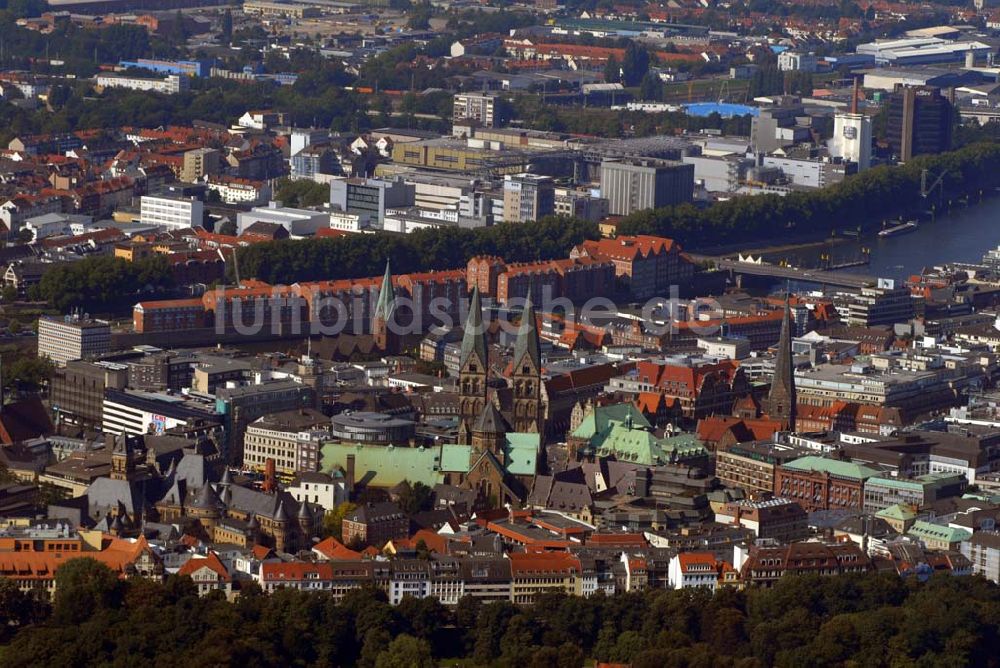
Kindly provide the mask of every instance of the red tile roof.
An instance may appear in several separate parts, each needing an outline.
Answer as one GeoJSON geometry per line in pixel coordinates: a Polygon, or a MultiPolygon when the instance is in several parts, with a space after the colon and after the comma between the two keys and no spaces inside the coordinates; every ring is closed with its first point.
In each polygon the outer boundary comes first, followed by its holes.
{"type": "Polygon", "coordinates": [[[313,550],[327,559],[358,561],[363,558],[362,553],[350,549],[331,536],[323,540],[313,546],[313,550]]]}
{"type": "Polygon", "coordinates": [[[210,552],[205,556],[193,556],[179,568],[177,574],[190,576],[203,568],[207,568],[215,573],[221,578],[223,582],[232,582],[232,577],[215,552],[210,552]]]}
{"type": "Polygon", "coordinates": [[[541,552],[539,553],[511,553],[509,557],[511,564],[511,569],[514,576],[525,576],[533,574],[549,574],[575,572],[578,576],[582,571],[581,561],[576,557],[566,552],[541,552]]]}

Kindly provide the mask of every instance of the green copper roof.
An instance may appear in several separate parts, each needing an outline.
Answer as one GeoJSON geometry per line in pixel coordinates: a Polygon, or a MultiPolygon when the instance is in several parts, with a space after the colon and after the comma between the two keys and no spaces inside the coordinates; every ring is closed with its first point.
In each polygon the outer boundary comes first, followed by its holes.
{"type": "Polygon", "coordinates": [[[911,478],[898,478],[886,476],[878,476],[869,481],[869,484],[874,484],[892,489],[902,489],[915,491],[919,491],[928,488],[932,488],[953,481],[954,479],[963,477],[962,474],[954,473],[933,473],[911,478]]]}
{"type": "Polygon", "coordinates": [[[824,472],[836,477],[858,480],[863,480],[878,475],[879,471],[869,467],[851,462],[815,456],[807,456],[785,463],[784,467],[792,470],[824,472]]]}
{"type": "Polygon", "coordinates": [[[509,473],[515,475],[532,475],[536,474],[538,456],[540,449],[540,433],[522,433],[517,432],[505,434],[505,448],[506,468],[509,473]]]}
{"type": "Polygon", "coordinates": [[[440,470],[443,472],[458,472],[465,473],[469,471],[471,456],[471,447],[468,445],[444,444],[441,447],[441,453],[440,470]]]}
{"type": "Polygon", "coordinates": [[[876,517],[893,520],[906,521],[913,519],[917,516],[915,511],[911,506],[904,504],[895,504],[875,513],[876,517]]]}
{"type": "MultiPolygon", "coordinates": [[[[371,480],[374,486],[383,487],[391,487],[406,480],[412,483],[419,482],[432,486],[441,482],[442,462],[442,446],[426,448],[417,448],[363,444],[329,443],[322,446],[321,451],[322,471],[329,473],[337,467],[347,470],[347,456],[353,454],[355,458],[355,479],[360,480],[370,473],[374,474],[371,480]]],[[[461,461],[461,453],[448,451],[448,466],[455,466],[461,461]]],[[[468,454],[465,456],[465,471],[468,467],[468,454]]]]}
{"type": "Polygon", "coordinates": [[[460,368],[464,366],[469,356],[475,352],[484,368],[488,365],[488,358],[486,338],[486,330],[483,325],[481,297],[477,285],[472,290],[469,310],[464,329],[460,355],[460,368]]]}
{"type": "Polygon", "coordinates": [[[531,288],[530,283],[528,293],[522,313],[516,341],[513,359],[515,366],[515,374],[525,355],[529,355],[536,368],[540,368],[540,349],[535,312],[531,298],[531,288]]]}
{"type": "Polygon", "coordinates": [[[667,439],[660,439],[647,429],[619,422],[611,422],[608,428],[594,436],[590,441],[590,448],[596,456],[603,457],[614,456],[617,460],[648,466],[655,466],[704,456],[707,452],[697,439],[684,435],[667,439]]]}
{"type": "Polygon", "coordinates": [[[964,529],[938,525],[923,521],[916,521],[913,525],[907,532],[907,534],[924,540],[945,541],[949,543],[961,542],[968,539],[972,536],[971,532],[964,529]]]}
{"type": "Polygon", "coordinates": [[[660,446],[672,461],[676,461],[704,456],[708,454],[706,449],[702,443],[695,434],[684,433],[660,440],[660,446]]]}
{"type": "Polygon", "coordinates": [[[611,422],[625,423],[630,417],[634,427],[649,429],[653,427],[633,403],[619,403],[597,407],[586,415],[572,435],[574,438],[585,439],[591,439],[598,433],[606,430],[611,422]]]}
{"type": "Polygon", "coordinates": [[[374,314],[376,317],[380,317],[387,323],[390,319],[395,307],[395,297],[392,283],[389,259],[386,263],[385,271],[380,289],[379,295],[374,314]]]}

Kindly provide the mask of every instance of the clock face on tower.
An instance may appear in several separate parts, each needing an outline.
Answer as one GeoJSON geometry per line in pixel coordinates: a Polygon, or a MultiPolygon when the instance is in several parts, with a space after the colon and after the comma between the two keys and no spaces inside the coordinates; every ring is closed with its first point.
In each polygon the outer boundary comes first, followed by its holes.
{"type": "Polygon", "coordinates": [[[848,139],[855,139],[857,135],[857,128],[853,126],[845,126],[843,129],[843,136],[848,139]]]}

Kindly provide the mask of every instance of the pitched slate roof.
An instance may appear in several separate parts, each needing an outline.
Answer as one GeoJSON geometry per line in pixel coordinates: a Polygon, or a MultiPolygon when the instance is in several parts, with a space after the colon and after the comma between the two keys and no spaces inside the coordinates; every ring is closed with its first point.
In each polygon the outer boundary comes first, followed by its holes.
{"type": "Polygon", "coordinates": [[[505,434],[511,429],[510,425],[497,408],[491,397],[475,420],[472,428],[473,432],[480,432],[490,434],[505,434]]]}

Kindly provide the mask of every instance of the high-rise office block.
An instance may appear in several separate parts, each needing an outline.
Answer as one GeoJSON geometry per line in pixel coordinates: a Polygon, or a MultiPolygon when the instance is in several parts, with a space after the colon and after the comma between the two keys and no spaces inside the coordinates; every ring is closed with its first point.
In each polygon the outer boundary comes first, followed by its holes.
{"type": "Polygon", "coordinates": [[[504,187],[504,197],[503,216],[505,222],[521,223],[538,220],[546,216],[553,215],[555,211],[555,198],[553,179],[549,177],[526,173],[505,176],[504,187]]]}
{"type": "Polygon", "coordinates": [[[899,85],[891,95],[888,104],[887,136],[890,147],[899,160],[904,162],[917,155],[938,153],[950,150],[953,119],[953,107],[950,101],[942,95],[940,89],[929,87],[916,87],[899,85]]]}
{"type": "Polygon", "coordinates": [[[613,215],[628,215],[637,211],[664,207],[691,201],[693,197],[694,183],[694,165],[673,161],[646,159],[628,160],[606,160],[601,165],[601,195],[609,201],[609,212],[613,215]]]}

